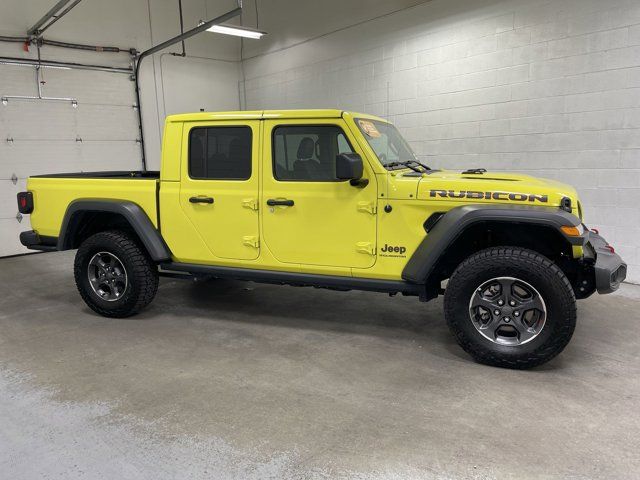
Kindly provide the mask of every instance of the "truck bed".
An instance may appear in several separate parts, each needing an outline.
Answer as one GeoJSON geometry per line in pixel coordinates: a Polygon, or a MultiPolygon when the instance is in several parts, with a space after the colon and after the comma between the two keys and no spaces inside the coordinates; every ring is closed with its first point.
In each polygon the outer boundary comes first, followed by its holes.
{"type": "Polygon", "coordinates": [[[158,212],[157,199],[157,190],[159,182],[159,172],[155,171],[148,172],[134,171],[113,171],[109,172],[92,172],[66,173],[32,176],[27,180],[27,189],[33,193],[34,209],[31,215],[31,226],[41,236],[58,237],[65,213],[69,205],[76,200],[91,199],[98,198],[130,201],[139,205],[147,214],[152,223],[157,227],[158,212]]]}
{"type": "Polygon", "coordinates": [[[38,175],[29,178],[92,178],[117,179],[160,179],[160,171],[104,171],[102,172],[84,172],[62,173],[38,175]]]}

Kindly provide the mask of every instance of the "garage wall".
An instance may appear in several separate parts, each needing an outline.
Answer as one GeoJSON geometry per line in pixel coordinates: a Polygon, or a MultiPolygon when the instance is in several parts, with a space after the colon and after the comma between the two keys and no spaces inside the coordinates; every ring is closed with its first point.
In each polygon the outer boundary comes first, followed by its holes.
{"type": "MultiPolygon", "coordinates": [[[[19,232],[30,228],[26,217],[21,223],[17,221],[16,193],[24,189],[28,175],[57,172],[129,169],[141,169],[141,161],[134,87],[128,75],[82,70],[43,69],[43,93],[48,96],[73,97],[79,102],[76,109],[70,103],[11,100],[5,105],[0,104],[0,256],[26,252],[17,239],[19,232]],[[15,174],[18,180],[15,184],[10,178],[15,174]]],[[[179,44],[146,60],[140,73],[148,169],[159,169],[161,134],[165,115],[189,111],[237,109],[239,105],[238,85],[239,75],[239,40],[229,37],[204,33],[186,41],[187,58],[172,56],[169,52],[181,52],[179,44]]],[[[69,42],[135,48],[142,51],[179,33],[178,1],[172,0],[109,1],[84,0],[66,16],[44,33],[45,38],[69,42]]],[[[0,8],[0,35],[20,36],[54,4],[56,0],[6,0],[0,8]]],[[[45,46],[41,50],[42,59],[127,67],[132,60],[128,54],[86,52],[45,46]]],[[[0,64],[0,95],[34,95],[37,91],[33,68],[0,64]]],[[[195,27],[199,19],[210,19],[235,7],[235,0],[184,0],[185,30],[195,27]]],[[[20,44],[0,43],[0,56],[37,58],[36,48],[25,53],[20,44]]]]}
{"type": "Polygon", "coordinates": [[[572,183],[578,188],[586,210],[586,223],[599,228],[630,264],[629,279],[640,284],[640,75],[640,3],[636,0],[563,0],[547,1],[436,0],[397,12],[407,2],[372,2],[376,8],[367,10],[367,2],[340,2],[333,0],[321,2],[325,15],[324,30],[318,33],[313,11],[303,19],[268,13],[268,6],[282,2],[264,0],[261,27],[270,32],[268,41],[250,44],[245,50],[246,108],[277,108],[334,107],[357,110],[388,117],[398,125],[421,158],[433,167],[459,169],[478,167],[519,171],[572,183]],[[345,28],[345,18],[351,19],[352,28],[345,28]],[[295,23],[294,34],[287,29],[295,23]],[[346,3],[352,11],[345,13],[346,3]]]}

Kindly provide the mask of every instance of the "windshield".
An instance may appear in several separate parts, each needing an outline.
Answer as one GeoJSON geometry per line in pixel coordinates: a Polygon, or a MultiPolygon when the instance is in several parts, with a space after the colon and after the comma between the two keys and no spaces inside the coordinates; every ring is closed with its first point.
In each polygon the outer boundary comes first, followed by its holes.
{"type": "Polygon", "coordinates": [[[392,124],[368,119],[357,119],[356,123],[381,163],[386,167],[398,166],[398,162],[414,162],[417,160],[415,155],[406,141],[392,124]]]}

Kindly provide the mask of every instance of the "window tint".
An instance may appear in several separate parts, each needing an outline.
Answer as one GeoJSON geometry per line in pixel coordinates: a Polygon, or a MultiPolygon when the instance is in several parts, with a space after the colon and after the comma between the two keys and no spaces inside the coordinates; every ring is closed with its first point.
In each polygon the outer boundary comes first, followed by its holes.
{"type": "Polygon", "coordinates": [[[273,140],[274,175],[276,179],[287,181],[337,181],[335,174],[335,157],[340,153],[354,153],[342,130],[336,126],[282,126],[274,129],[273,140]]]}
{"type": "Polygon", "coordinates": [[[245,180],[251,178],[251,149],[252,133],[250,127],[208,127],[206,128],[194,128],[190,131],[189,140],[189,174],[191,178],[202,179],[228,179],[245,180]]]}

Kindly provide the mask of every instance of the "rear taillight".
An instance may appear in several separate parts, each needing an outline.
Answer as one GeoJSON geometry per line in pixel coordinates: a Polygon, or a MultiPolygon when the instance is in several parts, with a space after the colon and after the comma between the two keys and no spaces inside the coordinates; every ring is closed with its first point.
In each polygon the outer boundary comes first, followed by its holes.
{"type": "Polygon", "coordinates": [[[34,208],[33,196],[32,192],[28,191],[26,192],[21,192],[17,194],[18,209],[21,214],[31,214],[34,208]]]}

